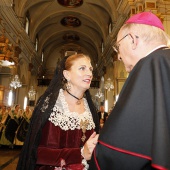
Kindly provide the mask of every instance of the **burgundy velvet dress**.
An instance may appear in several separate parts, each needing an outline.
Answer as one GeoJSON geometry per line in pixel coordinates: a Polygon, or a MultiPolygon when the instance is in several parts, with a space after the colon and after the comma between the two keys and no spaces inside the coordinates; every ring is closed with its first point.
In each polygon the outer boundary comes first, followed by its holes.
{"type": "Polygon", "coordinates": [[[64,96],[62,90],[60,90],[59,96],[51,114],[49,119],[43,128],[41,140],[39,145],[37,155],[36,170],[47,170],[54,169],[58,170],[64,168],[67,170],[82,170],[85,168],[81,163],[82,159],[81,152],[81,148],[90,136],[94,131],[95,125],[89,108],[86,99],[84,99],[85,112],[81,114],[74,112],[70,112],[64,96]],[[81,125],[81,120],[87,120],[88,122],[87,124],[81,125]],[[83,134],[82,127],[86,127],[86,132],[83,134]],[[85,134],[86,138],[83,142],[82,138],[85,134]]]}

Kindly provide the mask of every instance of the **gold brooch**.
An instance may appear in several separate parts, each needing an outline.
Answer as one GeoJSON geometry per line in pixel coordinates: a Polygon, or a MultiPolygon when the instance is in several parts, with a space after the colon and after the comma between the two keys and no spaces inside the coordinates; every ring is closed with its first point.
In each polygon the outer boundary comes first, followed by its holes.
{"type": "Polygon", "coordinates": [[[83,142],[85,141],[86,137],[85,135],[87,127],[89,123],[89,121],[87,120],[83,121],[82,119],[80,122],[80,128],[82,129],[83,135],[81,139],[83,142]]]}

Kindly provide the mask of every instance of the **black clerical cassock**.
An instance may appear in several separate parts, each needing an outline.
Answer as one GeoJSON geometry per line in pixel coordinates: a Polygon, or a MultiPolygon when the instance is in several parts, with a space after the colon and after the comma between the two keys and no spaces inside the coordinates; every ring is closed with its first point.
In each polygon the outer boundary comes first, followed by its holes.
{"type": "Polygon", "coordinates": [[[100,134],[99,141],[94,151],[90,167],[90,170],[149,170],[153,169],[170,170],[170,49],[164,48],[160,48],[138,62],[131,72],[123,87],[116,105],[105,124],[100,134]]]}

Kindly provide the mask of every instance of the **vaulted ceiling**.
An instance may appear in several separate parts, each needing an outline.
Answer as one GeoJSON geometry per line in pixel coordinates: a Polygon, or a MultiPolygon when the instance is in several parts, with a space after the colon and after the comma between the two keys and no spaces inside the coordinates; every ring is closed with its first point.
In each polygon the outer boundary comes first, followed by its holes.
{"type": "Polygon", "coordinates": [[[96,77],[104,75],[107,66],[111,63],[112,59],[116,60],[116,56],[111,46],[115,43],[117,33],[119,29],[125,21],[130,15],[144,10],[148,11],[152,11],[158,15],[164,22],[167,33],[168,31],[169,13],[170,1],[168,0],[122,0],[0,0],[0,33],[4,28],[5,34],[12,44],[19,47],[22,51],[19,55],[19,63],[21,67],[22,63],[30,63],[32,76],[37,74],[41,68],[43,74],[47,75],[52,75],[57,64],[65,54],[66,51],[74,51],[87,54],[91,57],[96,77]],[[29,24],[29,29],[28,33],[25,32],[27,23],[29,24]],[[38,40],[38,50],[36,50],[36,43],[38,40]],[[42,62],[42,52],[44,54],[44,58],[42,62]]]}
{"type": "Polygon", "coordinates": [[[44,60],[48,62],[48,59],[53,52],[57,49],[63,49],[66,51],[75,51],[80,52],[87,53],[92,59],[93,64],[98,62],[102,52],[102,41],[104,46],[104,44],[109,34],[109,27],[112,28],[115,21],[116,15],[116,7],[118,4],[113,0],[14,0],[13,8],[17,16],[24,26],[26,23],[26,16],[29,21],[29,31],[28,33],[31,41],[35,43],[37,37],[38,41],[38,52],[40,56],[43,51],[45,53],[44,60]]]}

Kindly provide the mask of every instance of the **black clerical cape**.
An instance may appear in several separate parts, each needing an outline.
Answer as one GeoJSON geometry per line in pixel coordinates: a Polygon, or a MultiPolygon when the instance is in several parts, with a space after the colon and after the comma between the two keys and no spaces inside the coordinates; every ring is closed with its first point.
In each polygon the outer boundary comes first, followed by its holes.
{"type": "Polygon", "coordinates": [[[104,126],[99,137],[99,141],[93,154],[90,170],[141,170],[157,169],[166,170],[170,170],[170,49],[162,48],[153,52],[138,62],[131,72],[123,87],[118,100],[114,108],[104,126]]]}

